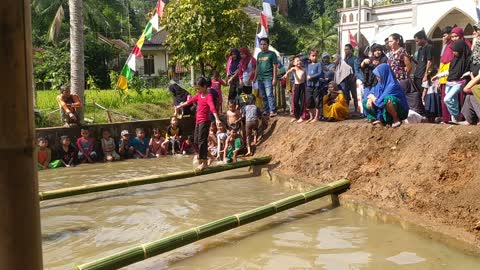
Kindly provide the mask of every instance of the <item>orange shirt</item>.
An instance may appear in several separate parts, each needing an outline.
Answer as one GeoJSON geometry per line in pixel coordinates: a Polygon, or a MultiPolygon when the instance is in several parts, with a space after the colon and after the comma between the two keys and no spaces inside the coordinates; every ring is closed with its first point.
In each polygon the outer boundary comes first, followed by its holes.
{"type": "Polygon", "coordinates": [[[66,99],[62,98],[62,95],[58,95],[56,98],[57,101],[61,110],[65,111],[67,113],[74,112],[76,108],[81,108],[82,106],[82,104],[78,96],[76,95],[70,95],[70,97],[66,99]]]}

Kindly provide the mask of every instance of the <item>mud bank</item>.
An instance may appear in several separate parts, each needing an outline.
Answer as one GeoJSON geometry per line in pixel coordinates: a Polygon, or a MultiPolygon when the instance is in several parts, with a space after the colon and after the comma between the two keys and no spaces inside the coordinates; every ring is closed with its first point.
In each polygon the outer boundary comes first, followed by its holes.
{"type": "MultiPolygon", "coordinates": [[[[438,125],[404,125],[398,129],[383,127],[374,127],[360,120],[337,123],[291,124],[289,118],[279,117],[273,121],[264,141],[258,148],[257,155],[273,155],[273,172],[309,184],[317,185],[344,177],[350,180],[352,184],[345,197],[360,203],[369,204],[420,226],[465,243],[474,248],[474,252],[480,254],[480,131],[479,127],[438,125]]],[[[473,252],[470,247],[466,251],[473,252]]]]}

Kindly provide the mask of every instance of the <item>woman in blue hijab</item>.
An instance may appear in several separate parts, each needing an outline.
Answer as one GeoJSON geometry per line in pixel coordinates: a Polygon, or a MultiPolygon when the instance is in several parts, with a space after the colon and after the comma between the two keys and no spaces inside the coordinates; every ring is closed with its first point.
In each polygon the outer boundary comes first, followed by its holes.
{"type": "Polygon", "coordinates": [[[368,119],[375,120],[373,123],[374,125],[382,123],[391,125],[394,128],[401,126],[401,121],[407,119],[409,108],[404,91],[398,82],[391,68],[386,64],[381,64],[374,69],[373,74],[377,77],[378,82],[374,89],[367,97],[367,105],[366,110],[368,119]]]}

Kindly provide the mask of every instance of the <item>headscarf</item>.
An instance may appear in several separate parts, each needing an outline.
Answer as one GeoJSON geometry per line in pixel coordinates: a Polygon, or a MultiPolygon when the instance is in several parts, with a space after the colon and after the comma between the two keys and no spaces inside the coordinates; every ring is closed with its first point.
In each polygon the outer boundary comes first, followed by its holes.
{"type": "MultiPolygon", "coordinates": [[[[472,64],[475,65],[480,65],[480,41],[478,36],[475,40],[475,43],[473,47],[472,56],[472,64]]],[[[475,32],[480,30],[480,23],[476,23],[473,27],[475,32]]]]}
{"type": "Polygon", "coordinates": [[[240,55],[240,51],[236,48],[232,48],[230,52],[229,57],[227,63],[226,72],[227,70],[227,75],[233,75],[238,69],[241,58],[240,55]],[[236,55],[236,59],[233,59],[232,55],[236,55]]]}
{"type": "Polygon", "coordinates": [[[246,57],[240,60],[240,64],[239,64],[242,70],[247,70],[248,68],[248,66],[253,57],[252,56],[250,52],[247,48],[240,48],[240,54],[245,54],[246,56],[246,57]]]}
{"type": "Polygon", "coordinates": [[[406,113],[409,109],[409,108],[405,93],[403,89],[398,82],[393,71],[388,64],[383,63],[376,67],[373,72],[380,80],[375,87],[373,93],[376,97],[375,106],[379,108],[384,108],[384,99],[388,96],[392,96],[396,97],[400,101],[400,105],[406,113]]]}
{"type": "Polygon", "coordinates": [[[189,94],[186,90],[181,87],[175,82],[171,84],[170,84],[168,88],[169,92],[173,95],[174,103],[175,105],[179,105],[181,103],[186,101],[189,94]]]}
{"type": "Polygon", "coordinates": [[[379,64],[386,63],[387,63],[388,59],[386,55],[385,56],[384,46],[383,46],[379,44],[373,44],[371,48],[372,56],[372,60],[375,60],[379,62],[379,64]],[[374,56],[374,52],[378,50],[380,50],[382,53],[380,57],[376,57],[374,56]]]}
{"type": "Polygon", "coordinates": [[[455,81],[460,80],[463,74],[469,70],[470,65],[470,61],[471,52],[470,48],[465,41],[460,39],[453,43],[451,47],[452,51],[459,53],[459,56],[455,56],[450,65],[449,74],[447,80],[450,81],[455,81]]]}
{"type": "Polygon", "coordinates": [[[332,57],[339,60],[339,64],[335,67],[335,71],[334,80],[337,84],[340,84],[342,82],[349,76],[353,73],[352,68],[343,60],[342,59],[340,55],[336,54],[332,57]]]}
{"type": "Polygon", "coordinates": [[[454,27],[451,32],[452,33],[454,33],[458,35],[460,39],[461,40],[465,41],[469,48],[470,47],[471,49],[471,45],[470,41],[466,40],[464,37],[464,32],[463,28],[459,27],[454,27]]]}

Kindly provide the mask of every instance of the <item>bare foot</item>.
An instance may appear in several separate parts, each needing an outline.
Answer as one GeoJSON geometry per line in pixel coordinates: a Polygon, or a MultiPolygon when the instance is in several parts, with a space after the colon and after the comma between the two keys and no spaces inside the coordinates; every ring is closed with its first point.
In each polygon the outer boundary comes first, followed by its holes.
{"type": "Polygon", "coordinates": [[[291,119],[290,123],[291,122],[292,123],[296,121],[296,119],[295,118],[291,119]]]}
{"type": "Polygon", "coordinates": [[[301,118],[297,120],[297,123],[301,123],[305,121],[301,118]]]}
{"type": "Polygon", "coordinates": [[[316,117],[315,119],[311,120],[310,124],[311,123],[319,122],[319,121],[316,117]]]}
{"type": "Polygon", "coordinates": [[[207,168],[208,166],[204,163],[200,164],[200,165],[196,167],[196,170],[200,170],[201,171],[207,168]]]}

